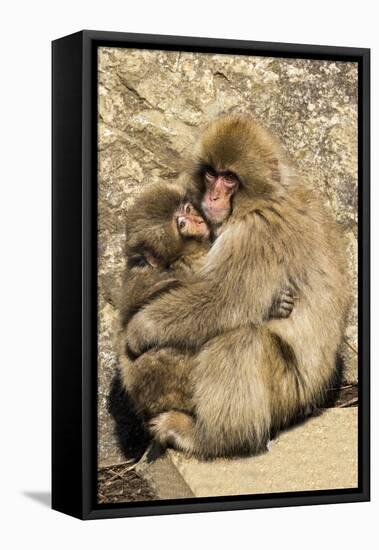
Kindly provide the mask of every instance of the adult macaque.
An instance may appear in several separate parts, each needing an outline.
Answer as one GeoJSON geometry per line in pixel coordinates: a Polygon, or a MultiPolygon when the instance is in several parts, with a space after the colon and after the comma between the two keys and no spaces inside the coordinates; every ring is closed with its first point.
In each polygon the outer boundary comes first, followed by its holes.
{"type": "MultiPolygon", "coordinates": [[[[183,283],[191,284],[193,277],[201,268],[211,244],[210,231],[208,225],[193,204],[182,187],[172,184],[161,183],[148,188],[138,197],[128,215],[126,250],[127,266],[121,313],[121,330],[119,336],[121,375],[124,386],[139,412],[148,417],[163,411],[174,409],[190,412],[193,408],[190,372],[193,367],[193,354],[189,351],[166,347],[157,350],[151,349],[132,363],[126,349],[125,330],[129,321],[138,309],[159,295],[183,283]]],[[[271,317],[281,317],[289,315],[293,306],[293,298],[285,289],[272,305],[270,313],[271,317]]]]}
{"type": "Polygon", "coordinates": [[[217,237],[194,281],[169,290],[146,305],[131,319],[126,331],[127,345],[136,356],[151,348],[169,346],[187,352],[197,353],[191,373],[191,382],[194,389],[192,415],[177,411],[169,411],[156,416],[151,422],[151,431],[160,442],[205,457],[257,451],[263,447],[273,432],[287,425],[305,410],[322,401],[336,374],[336,356],[345,328],[348,298],[348,287],[344,257],[345,249],[338,229],[313,192],[304,185],[289,164],[280,146],[265,130],[248,118],[233,116],[219,119],[208,126],[201,138],[190,178],[201,199],[203,212],[217,237]],[[294,287],[297,297],[296,307],[287,319],[269,319],[269,313],[281,288],[294,287]]]}

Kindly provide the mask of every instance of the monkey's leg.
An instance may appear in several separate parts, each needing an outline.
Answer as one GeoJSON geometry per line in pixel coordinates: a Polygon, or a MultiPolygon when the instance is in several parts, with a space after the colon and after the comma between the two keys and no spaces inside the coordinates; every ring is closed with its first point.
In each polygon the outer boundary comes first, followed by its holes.
{"type": "Polygon", "coordinates": [[[269,331],[262,327],[251,327],[231,331],[208,342],[196,358],[194,368],[191,372],[193,388],[194,417],[173,411],[167,412],[156,417],[150,423],[151,432],[160,442],[202,457],[212,457],[256,452],[264,448],[269,439],[271,426],[271,403],[274,398],[271,377],[275,377],[275,370],[280,362],[273,339],[269,331]]]}
{"type": "Polygon", "coordinates": [[[191,411],[193,407],[192,400],[192,392],[189,374],[192,367],[192,359],[190,355],[171,348],[164,348],[159,350],[150,350],[133,362],[128,360],[122,361],[122,373],[123,385],[135,404],[138,411],[146,417],[152,416],[171,409],[191,411]]]}

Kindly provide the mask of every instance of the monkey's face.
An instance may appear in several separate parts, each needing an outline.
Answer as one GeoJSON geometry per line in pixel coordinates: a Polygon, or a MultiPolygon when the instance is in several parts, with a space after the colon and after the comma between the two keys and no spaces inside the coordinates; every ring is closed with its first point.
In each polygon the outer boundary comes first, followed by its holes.
{"type": "Polygon", "coordinates": [[[168,269],[171,265],[188,252],[189,248],[193,250],[191,243],[202,243],[210,240],[210,230],[204,218],[194,206],[189,198],[182,191],[175,188],[161,185],[152,191],[145,193],[135,202],[133,210],[130,214],[127,226],[127,236],[126,251],[128,259],[128,265],[130,269],[137,268],[151,267],[157,269],[168,269]],[[159,189],[160,193],[155,192],[159,189]]]}
{"type": "Polygon", "coordinates": [[[239,187],[239,179],[236,174],[227,170],[217,171],[208,165],[204,170],[202,175],[205,186],[205,190],[202,202],[202,210],[209,221],[213,224],[219,225],[229,217],[232,207],[232,198],[239,187]]]}
{"type": "Polygon", "coordinates": [[[205,240],[209,239],[210,235],[209,229],[204,219],[190,202],[184,202],[174,214],[174,222],[180,235],[185,238],[194,238],[197,240],[205,240]]]}

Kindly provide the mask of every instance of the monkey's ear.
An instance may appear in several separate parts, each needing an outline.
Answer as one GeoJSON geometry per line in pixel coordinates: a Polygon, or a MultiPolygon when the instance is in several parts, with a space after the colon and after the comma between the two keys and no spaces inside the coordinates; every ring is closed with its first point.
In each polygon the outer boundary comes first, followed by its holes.
{"type": "Polygon", "coordinates": [[[271,158],[268,162],[272,180],[280,184],[281,178],[279,162],[277,158],[271,158]]]}
{"type": "Polygon", "coordinates": [[[152,267],[156,269],[165,267],[164,266],[162,260],[158,257],[153,254],[149,251],[145,251],[144,253],[144,257],[147,263],[152,267]]]}

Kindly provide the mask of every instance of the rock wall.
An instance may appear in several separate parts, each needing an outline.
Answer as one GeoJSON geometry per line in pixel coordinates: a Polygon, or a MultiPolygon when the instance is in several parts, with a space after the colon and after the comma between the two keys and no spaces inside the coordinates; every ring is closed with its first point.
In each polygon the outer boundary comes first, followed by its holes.
{"type": "MultiPolygon", "coordinates": [[[[116,361],[113,343],[116,298],[122,272],[125,212],[145,184],[163,180],[169,180],[177,176],[181,158],[194,142],[200,127],[221,114],[234,112],[252,114],[280,138],[299,170],[306,178],[306,184],[319,189],[346,234],[349,245],[348,256],[353,290],[357,288],[357,64],[344,62],[222,55],[114,48],[100,48],[98,69],[99,93],[98,113],[99,147],[98,181],[99,231],[98,237],[99,265],[99,463],[116,461],[117,450],[112,434],[112,422],[106,410],[106,401],[116,361]]],[[[354,296],[344,350],[347,381],[357,381],[357,304],[354,296]]]]}

